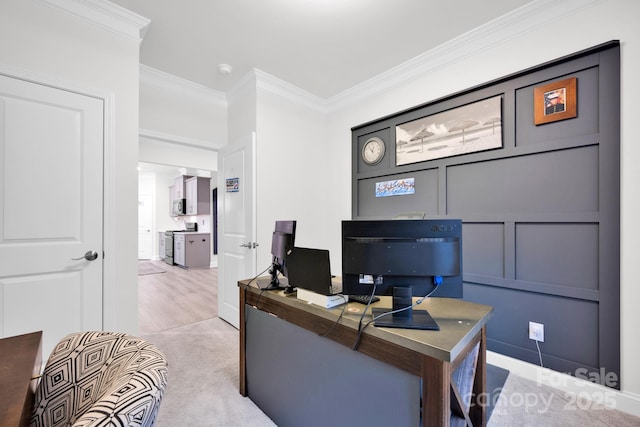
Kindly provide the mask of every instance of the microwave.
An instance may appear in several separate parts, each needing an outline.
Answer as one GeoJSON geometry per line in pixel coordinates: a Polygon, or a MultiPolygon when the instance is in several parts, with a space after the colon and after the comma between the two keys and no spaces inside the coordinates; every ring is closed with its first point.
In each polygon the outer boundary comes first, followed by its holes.
{"type": "Polygon", "coordinates": [[[172,210],[171,212],[173,216],[185,215],[186,213],[186,199],[182,198],[180,199],[175,199],[173,202],[172,206],[172,210]]]}

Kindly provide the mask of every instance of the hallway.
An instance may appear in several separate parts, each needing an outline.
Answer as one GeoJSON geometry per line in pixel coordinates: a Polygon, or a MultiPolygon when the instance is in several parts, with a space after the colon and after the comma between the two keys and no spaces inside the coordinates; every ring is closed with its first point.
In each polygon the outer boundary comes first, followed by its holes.
{"type": "Polygon", "coordinates": [[[162,261],[155,261],[141,260],[139,264],[138,288],[139,300],[139,327],[141,335],[158,332],[212,318],[217,317],[218,273],[218,268],[194,269],[184,269],[177,266],[170,266],[162,261]]]}

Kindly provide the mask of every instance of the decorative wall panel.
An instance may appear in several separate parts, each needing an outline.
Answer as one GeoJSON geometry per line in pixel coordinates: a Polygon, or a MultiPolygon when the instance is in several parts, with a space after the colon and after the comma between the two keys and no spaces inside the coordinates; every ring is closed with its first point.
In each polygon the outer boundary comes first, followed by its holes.
{"type": "MultiPolygon", "coordinates": [[[[488,349],[536,364],[542,359],[545,367],[573,374],[612,372],[619,378],[620,359],[619,256],[620,228],[620,71],[619,42],[614,41],[352,128],[353,164],[353,219],[392,218],[405,212],[424,212],[428,218],[459,218],[463,219],[464,299],[494,306],[496,314],[488,326],[488,349]],[[492,149],[396,166],[396,126],[430,116],[494,97],[500,97],[502,146],[492,149]],[[534,89],[572,78],[576,79],[576,117],[536,125],[534,119],[534,89]],[[375,182],[415,177],[415,193],[395,197],[375,198],[375,182]],[[377,165],[368,165],[360,159],[363,143],[372,136],[380,137],[386,144],[384,158],[377,165]],[[540,343],[540,356],[535,342],[528,338],[528,321],[545,324],[545,341],[540,343]]],[[[440,149],[443,141],[456,139],[428,136],[420,144],[420,150],[440,149]],[[436,138],[439,145],[429,145],[436,138]]],[[[405,125],[401,141],[419,140],[407,133],[405,125]]],[[[423,136],[443,130],[414,129],[423,136]]],[[[461,124],[443,122],[442,126],[460,129],[461,124]]],[[[467,122],[465,130],[484,125],[467,122]]],[[[467,144],[470,140],[460,138],[457,144],[467,144]]]]}

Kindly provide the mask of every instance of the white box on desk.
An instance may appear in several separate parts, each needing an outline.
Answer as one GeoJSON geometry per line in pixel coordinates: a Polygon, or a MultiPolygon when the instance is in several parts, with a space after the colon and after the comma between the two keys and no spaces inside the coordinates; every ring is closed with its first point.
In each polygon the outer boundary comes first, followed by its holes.
{"type": "Polygon", "coordinates": [[[347,295],[324,295],[308,290],[297,287],[297,298],[303,301],[317,305],[326,308],[331,308],[345,303],[349,300],[347,295]]]}

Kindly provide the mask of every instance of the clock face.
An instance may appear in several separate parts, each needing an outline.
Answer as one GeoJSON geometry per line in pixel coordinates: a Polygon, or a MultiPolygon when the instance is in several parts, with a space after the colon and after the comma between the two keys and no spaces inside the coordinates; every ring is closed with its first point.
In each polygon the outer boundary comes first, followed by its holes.
{"type": "Polygon", "coordinates": [[[362,153],[362,158],[364,162],[370,165],[376,164],[380,162],[384,156],[385,152],[385,144],[380,138],[376,137],[372,137],[365,142],[363,146],[362,153]]]}

